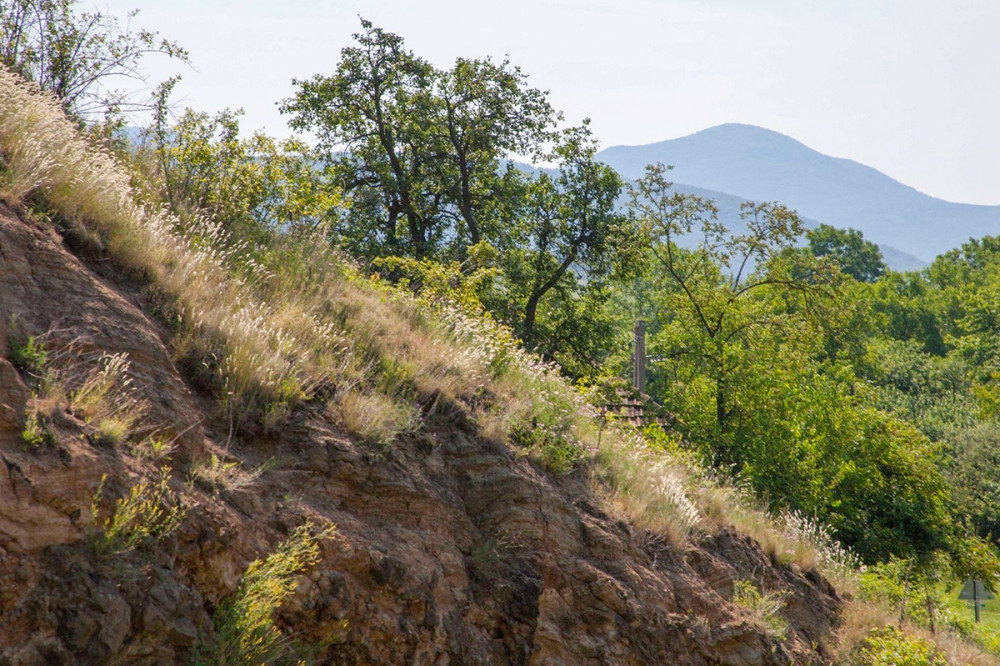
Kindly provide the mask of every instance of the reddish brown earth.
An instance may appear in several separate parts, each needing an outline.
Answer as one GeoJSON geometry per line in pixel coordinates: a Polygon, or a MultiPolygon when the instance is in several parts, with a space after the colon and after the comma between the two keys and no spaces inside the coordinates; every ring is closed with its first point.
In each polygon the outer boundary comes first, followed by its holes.
{"type": "Polygon", "coordinates": [[[227,453],[250,469],[271,458],[276,462],[247,488],[214,495],[187,481],[189,463],[224,444],[229,424],[174,366],[167,327],[144,312],[138,292],[116,282],[113,267],[98,257],[78,258],[49,224],[24,220],[0,203],[0,357],[11,357],[7,331],[13,313],[18,335],[46,335],[53,344],[74,341],[79,363],[91,362],[89,351],[128,352],[136,382],[150,402],[150,418],[179,436],[172,482],[190,507],[181,529],[152,550],[140,550],[106,561],[93,555],[90,503],[102,475],[109,475],[105,494],[112,498],[155,469],[129,455],[125,446],[95,446],[85,437],[86,425],[67,412],[53,417],[58,444],[33,452],[19,439],[29,387],[9,361],[0,359],[0,664],[190,663],[197,643],[210,635],[212,608],[234,589],[247,563],[268,553],[304,520],[336,524],[337,537],[323,543],[323,557],[278,614],[281,627],[307,641],[336,640],[321,658],[334,664],[827,664],[823,645],[828,642],[842,601],[821,577],[772,563],[755,541],[727,529],[678,548],[606,515],[584,472],[555,479],[509,448],[480,438],[459,407],[437,413],[418,434],[404,439],[388,453],[354,442],[318,408],[300,410],[279,435],[232,444],[227,453]],[[754,625],[729,599],[736,579],[750,579],[765,590],[787,590],[788,640],[776,641],[754,625]]]}

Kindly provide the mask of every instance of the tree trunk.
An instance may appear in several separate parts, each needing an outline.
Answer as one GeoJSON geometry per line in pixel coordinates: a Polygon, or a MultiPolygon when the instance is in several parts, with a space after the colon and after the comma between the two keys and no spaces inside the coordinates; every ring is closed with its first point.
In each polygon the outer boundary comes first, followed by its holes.
{"type": "Polygon", "coordinates": [[[533,339],[537,308],[539,302],[543,292],[536,291],[531,294],[525,306],[525,315],[521,334],[522,341],[527,348],[533,339]]]}

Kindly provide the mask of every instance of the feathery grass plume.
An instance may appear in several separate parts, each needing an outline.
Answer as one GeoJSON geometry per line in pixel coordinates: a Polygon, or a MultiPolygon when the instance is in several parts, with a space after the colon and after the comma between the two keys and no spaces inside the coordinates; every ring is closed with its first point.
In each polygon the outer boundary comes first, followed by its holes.
{"type": "Polygon", "coordinates": [[[76,388],[69,393],[68,408],[94,427],[95,444],[113,445],[125,440],[132,434],[147,410],[146,404],[138,395],[129,372],[130,363],[127,353],[105,354],[99,358],[99,367],[91,371],[76,388]]]}
{"type": "Polygon", "coordinates": [[[245,281],[232,278],[227,271],[223,252],[210,236],[218,231],[205,222],[205,229],[187,229],[164,209],[137,204],[127,174],[108,153],[87,143],[53,98],[5,69],[0,71],[0,153],[3,159],[3,193],[9,204],[18,204],[35,191],[43,196],[47,205],[65,217],[98,231],[105,240],[110,253],[121,265],[148,276],[176,304],[184,327],[201,340],[204,351],[220,351],[221,367],[234,398],[251,406],[271,400],[298,400],[309,383],[301,366],[288,358],[289,353],[304,346],[268,321],[272,309],[255,296],[245,281]]]}
{"type": "Polygon", "coordinates": [[[686,468],[668,456],[656,455],[646,447],[636,434],[627,445],[622,446],[621,440],[612,435],[607,438],[598,455],[596,470],[598,476],[608,487],[613,501],[635,525],[669,536],[674,544],[684,543],[692,531],[702,525],[702,517],[697,507],[689,497],[687,489],[689,474],[686,468]]]}

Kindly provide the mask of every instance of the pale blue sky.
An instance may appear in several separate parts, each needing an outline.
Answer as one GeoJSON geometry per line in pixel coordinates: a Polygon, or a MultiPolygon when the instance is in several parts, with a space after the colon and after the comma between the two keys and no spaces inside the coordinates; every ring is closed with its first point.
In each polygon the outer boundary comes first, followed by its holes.
{"type": "MultiPolygon", "coordinates": [[[[443,68],[457,56],[507,55],[530,75],[532,84],[551,91],[551,99],[573,122],[589,115],[602,146],[648,143],[680,136],[724,122],[747,122],[785,133],[824,153],[859,160],[927,193],[954,201],[998,204],[1000,195],[1000,0],[580,0],[507,0],[500,2],[441,0],[82,0],[80,5],[122,15],[130,8],[142,10],[135,23],[178,41],[190,51],[195,70],[184,68],[179,94],[189,106],[207,110],[242,106],[246,111],[245,126],[283,135],[289,133],[274,103],[292,93],[291,78],[331,73],[341,50],[359,27],[358,14],[404,37],[411,49],[443,68]]],[[[176,64],[148,62],[159,77],[178,70],[176,64]]]]}

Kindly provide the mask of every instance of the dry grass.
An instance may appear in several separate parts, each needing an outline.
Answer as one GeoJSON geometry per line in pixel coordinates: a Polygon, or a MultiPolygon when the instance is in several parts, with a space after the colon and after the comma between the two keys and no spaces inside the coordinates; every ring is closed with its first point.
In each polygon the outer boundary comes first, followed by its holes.
{"type": "Polygon", "coordinates": [[[365,394],[355,391],[342,391],[330,407],[331,413],[344,424],[347,429],[353,436],[385,448],[390,447],[400,435],[415,430],[419,422],[419,416],[414,407],[409,402],[398,400],[379,392],[365,394]]]}

